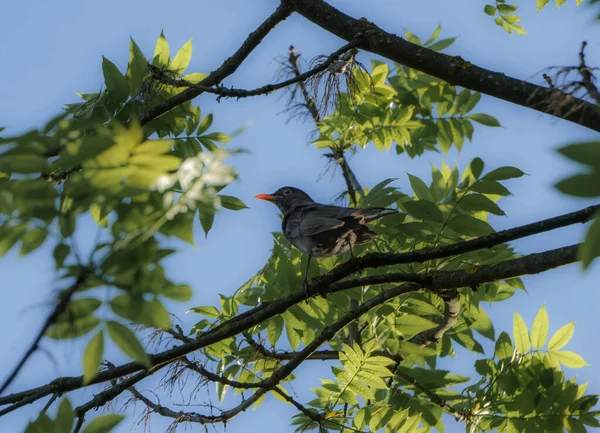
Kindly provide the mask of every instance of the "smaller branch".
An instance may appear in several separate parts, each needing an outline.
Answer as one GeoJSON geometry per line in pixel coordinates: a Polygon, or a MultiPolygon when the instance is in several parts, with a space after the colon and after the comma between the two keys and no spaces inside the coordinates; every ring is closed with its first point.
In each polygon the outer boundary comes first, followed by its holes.
{"type": "MultiPolygon", "coordinates": [[[[278,352],[272,351],[267,349],[263,346],[249,337],[246,337],[246,341],[258,352],[262,355],[269,358],[281,360],[289,360],[297,356],[299,352],[290,351],[278,352]]],[[[339,360],[339,352],[332,350],[319,350],[311,354],[306,360],[339,360]]],[[[387,357],[397,362],[401,362],[402,358],[398,355],[391,354],[383,350],[381,350],[372,352],[373,356],[382,356],[387,357]]]]}
{"type": "Polygon", "coordinates": [[[600,93],[596,87],[593,82],[595,78],[592,73],[590,68],[586,65],[585,60],[585,56],[584,52],[587,42],[583,40],[581,47],[579,55],[580,59],[580,64],[578,70],[582,77],[582,84],[586,89],[590,97],[592,97],[596,102],[596,103],[600,104],[600,93]]]}
{"type": "Polygon", "coordinates": [[[289,86],[306,80],[315,75],[324,71],[335,62],[345,53],[357,45],[359,41],[352,41],[329,55],[325,61],[314,68],[306,72],[295,77],[276,84],[269,84],[252,90],[238,89],[226,89],[221,86],[214,87],[201,84],[195,84],[183,79],[171,79],[158,68],[151,66],[152,73],[162,82],[177,87],[186,87],[208,93],[219,95],[219,97],[226,97],[243,98],[270,94],[276,91],[289,86]]]}
{"type": "Polygon", "coordinates": [[[232,409],[224,412],[220,415],[205,415],[194,412],[175,411],[167,407],[154,402],[143,395],[133,387],[129,387],[129,392],[155,412],[165,417],[172,418],[179,422],[191,422],[203,424],[225,423],[238,414],[244,411],[263,395],[267,390],[259,390],[248,399],[242,401],[239,405],[232,409]]]}
{"type": "Polygon", "coordinates": [[[82,285],[87,277],[87,274],[81,274],[73,284],[59,295],[59,301],[52,312],[47,318],[44,324],[34,340],[22,358],[4,382],[0,388],[0,395],[4,392],[16,377],[19,372],[23,367],[29,358],[37,349],[41,340],[46,332],[56,321],[63,312],[65,312],[75,291],[82,285]]]}
{"type": "Polygon", "coordinates": [[[77,422],[74,428],[73,433],[79,433],[85,421],[85,417],[84,415],[77,417],[77,422]]]}
{"type": "Polygon", "coordinates": [[[444,297],[445,309],[444,317],[436,321],[438,322],[438,327],[425,331],[413,337],[410,341],[423,347],[439,341],[447,331],[456,325],[460,312],[461,307],[459,294],[455,291],[451,296],[444,297]]]}
{"type": "Polygon", "coordinates": [[[136,383],[149,376],[149,372],[147,370],[143,370],[125,379],[118,383],[113,385],[104,391],[94,396],[91,400],[84,404],[77,407],[74,411],[79,418],[83,418],[88,411],[102,406],[111,401],[123,392],[132,386],[136,383]]]}
{"type": "Polygon", "coordinates": [[[462,422],[466,420],[470,419],[471,414],[467,412],[460,411],[451,406],[447,401],[430,390],[416,380],[412,377],[399,370],[395,373],[404,380],[412,385],[421,392],[426,395],[429,400],[433,403],[436,404],[449,413],[453,415],[457,421],[462,422]]]}
{"type": "Polygon", "coordinates": [[[60,395],[61,394],[55,393],[57,394],[53,394],[40,413],[43,414],[45,414],[50,407],[54,402],[60,395]]]}
{"type": "MultiPolygon", "coordinates": [[[[232,56],[225,60],[221,66],[213,72],[201,82],[202,85],[210,87],[219,84],[224,79],[235,72],[238,68],[248,56],[276,26],[287,18],[293,11],[286,5],[280,4],[277,8],[255,31],[251,33],[236,52],[232,56]]],[[[200,95],[203,91],[199,89],[190,88],[176,95],[164,102],[150,109],[146,115],[141,120],[142,125],[144,125],[174,108],[200,95]]]]}
{"type": "MultiPolygon", "coordinates": [[[[314,121],[316,125],[321,121],[320,116],[316,101],[309,93],[303,80],[298,81],[298,86],[305,102],[304,106],[306,107],[314,121]]],[[[296,78],[302,76],[299,68],[298,61],[300,54],[295,54],[294,46],[290,46],[289,51],[288,61],[291,69],[296,78]]]]}
{"type": "Polygon", "coordinates": [[[301,412],[311,419],[319,424],[326,419],[325,414],[319,414],[315,409],[311,410],[307,408],[283,391],[276,386],[272,391],[278,394],[287,401],[293,405],[301,412]]]}
{"type": "Polygon", "coordinates": [[[234,381],[206,370],[206,368],[199,363],[191,361],[186,357],[182,358],[182,360],[187,366],[191,370],[210,380],[210,381],[217,382],[230,386],[234,388],[246,389],[259,388],[262,386],[260,382],[256,383],[250,383],[234,381]]]}

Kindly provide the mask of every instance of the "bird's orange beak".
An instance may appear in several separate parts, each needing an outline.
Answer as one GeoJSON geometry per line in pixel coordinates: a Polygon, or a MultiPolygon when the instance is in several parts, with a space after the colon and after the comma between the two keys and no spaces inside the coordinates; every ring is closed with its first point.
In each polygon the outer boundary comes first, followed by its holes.
{"type": "Polygon", "coordinates": [[[267,201],[274,202],[277,200],[277,197],[273,195],[269,194],[259,194],[255,196],[255,198],[267,201]]]}

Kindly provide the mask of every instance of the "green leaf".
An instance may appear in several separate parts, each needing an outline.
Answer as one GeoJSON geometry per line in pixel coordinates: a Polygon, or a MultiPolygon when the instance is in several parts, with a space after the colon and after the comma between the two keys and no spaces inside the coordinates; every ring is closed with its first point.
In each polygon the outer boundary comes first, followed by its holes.
{"type": "Polygon", "coordinates": [[[109,136],[104,136],[92,136],[77,140],[68,142],[65,147],[61,150],[57,163],[64,169],[70,169],[96,157],[111,148],[114,144],[113,138],[109,136]]]}
{"type": "Polygon", "coordinates": [[[74,320],[83,318],[89,316],[94,312],[102,305],[102,301],[98,299],[94,298],[80,298],[71,301],[64,312],[56,319],[56,323],[62,323],[64,322],[69,323],[74,320]]]}
{"type": "Polygon", "coordinates": [[[435,202],[433,196],[431,192],[427,186],[421,179],[417,177],[407,173],[411,186],[416,197],[422,200],[427,200],[431,202],[435,202]]]}
{"type": "Polygon", "coordinates": [[[166,297],[170,299],[182,302],[185,302],[190,300],[193,294],[193,290],[190,286],[186,284],[182,284],[178,285],[173,284],[168,286],[159,288],[158,294],[166,297]]]}
{"type": "MultiPolygon", "coordinates": [[[[464,114],[469,112],[477,105],[481,98],[481,94],[477,92],[473,92],[470,96],[470,97],[467,103],[463,106],[461,110],[460,109],[461,114],[464,114]]],[[[469,124],[471,124],[470,121],[469,124]]]]}
{"type": "Polygon", "coordinates": [[[510,195],[510,191],[508,189],[498,182],[490,180],[480,180],[473,184],[471,188],[472,191],[487,194],[501,195],[504,196],[510,195]]]}
{"type": "Polygon", "coordinates": [[[235,211],[241,210],[247,208],[248,208],[241,200],[235,197],[226,195],[219,195],[219,197],[221,201],[221,206],[227,209],[235,211]]]}
{"type": "Polygon", "coordinates": [[[502,332],[496,341],[494,354],[499,360],[507,358],[511,358],[513,355],[513,349],[510,337],[506,332],[502,332]]]}
{"type": "Polygon", "coordinates": [[[433,221],[438,223],[442,223],[444,219],[442,213],[436,205],[430,201],[426,200],[417,200],[403,203],[403,205],[406,209],[408,214],[416,218],[427,221],[433,221]]]}
{"type": "Polygon", "coordinates": [[[126,76],[130,81],[131,84],[130,95],[135,96],[138,92],[143,82],[145,73],[148,67],[148,62],[138,46],[132,38],[130,38],[129,57],[129,62],[126,76]]]}
{"type": "Polygon", "coordinates": [[[584,241],[578,249],[577,257],[582,263],[583,269],[585,269],[591,264],[592,260],[600,255],[600,218],[597,216],[591,225],[588,230],[584,241]]]}
{"type": "Polygon", "coordinates": [[[50,166],[46,157],[33,154],[4,154],[0,156],[0,172],[9,173],[18,173],[29,174],[49,171],[50,166]]]}
{"type": "Polygon", "coordinates": [[[492,321],[487,313],[481,306],[478,310],[479,314],[476,321],[474,322],[472,326],[477,332],[493,341],[495,337],[495,333],[492,321]]]}
{"type": "Polygon", "coordinates": [[[441,27],[439,24],[437,27],[429,38],[424,44],[424,46],[427,46],[436,40],[439,36],[441,32],[441,27]]]}
{"type": "Polygon", "coordinates": [[[129,84],[126,78],[121,73],[117,67],[110,61],[103,56],[102,59],[102,68],[106,87],[109,95],[116,100],[120,102],[126,101],[129,96],[130,89],[129,88],[129,84]]]}
{"type": "Polygon", "coordinates": [[[274,347],[281,335],[283,330],[284,322],[283,318],[279,316],[274,316],[269,322],[267,328],[267,335],[269,342],[274,347]]]}
{"type": "Polygon", "coordinates": [[[502,216],[506,214],[499,208],[497,204],[485,196],[480,194],[468,194],[460,199],[458,206],[464,210],[470,211],[472,212],[483,211],[502,216]]]}
{"type": "Polygon", "coordinates": [[[53,253],[53,256],[55,260],[55,265],[57,270],[62,267],[65,260],[69,254],[70,252],[70,248],[68,245],[61,243],[56,246],[53,253]]]}
{"type": "Polygon", "coordinates": [[[422,317],[410,314],[405,314],[395,318],[394,330],[404,336],[413,336],[419,334],[419,333],[437,327],[436,323],[432,321],[422,317]]]}
{"type": "Polygon", "coordinates": [[[447,227],[459,234],[470,236],[484,236],[495,232],[493,229],[488,223],[470,215],[456,215],[448,221],[447,227]]]}
{"type": "Polygon", "coordinates": [[[55,429],[56,433],[70,433],[73,427],[75,415],[71,404],[68,398],[65,397],[61,402],[58,409],[55,421],[55,429]]]}
{"type": "Polygon", "coordinates": [[[220,313],[218,309],[213,306],[199,306],[191,309],[189,311],[203,315],[207,317],[216,318],[220,317],[220,313]]]}
{"type": "Polygon", "coordinates": [[[57,323],[49,328],[46,332],[46,334],[49,338],[56,339],[74,339],[87,334],[97,327],[101,320],[94,316],[86,316],[79,319],[57,323]]]}
{"type": "Polygon", "coordinates": [[[536,0],[537,11],[539,12],[539,11],[547,5],[550,1],[551,0],[536,0]]]}
{"type": "Polygon", "coordinates": [[[450,46],[457,39],[455,38],[445,38],[447,39],[442,39],[429,46],[428,48],[435,51],[441,51],[450,46]]]}
{"type": "Polygon", "coordinates": [[[206,237],[208,233],[212,227],[214,220],[214,212],[212,209],[204,211],[203,209],[200,209],[199,216],[200,222],[206,237]]]}
{"type": "Polygon", "coordinates": [[[94,419],[84,428],[82,433],[108,433],[122,421],[125,417],[124,415],[110,414],[106,414],[98,417],[94,419]]]}
{"type": "Polygon", "coordinates": [[[192,41],[191,39],[185,43],[175,56],[169,66],[169,69],[173,71],[178,74],[182,74],[188,66],[191,59],[192,53],[192,41]]]}
{"type": "Polygon", "coordinates": [[[130,329],[118,322],[110,320],[106,322],[107,329],[111,338],[124,353],[146,368],[151,368],[152,366],[149,358],[142,345],[134,333],[130,329]]]}
{"type": "MultiPolygon", "coordinates": [[[[492,16],[494,16],[496,13],[496,9],[494,6],[490,5],[486,5],[484,8],[484,12],[489,15],[492,16]]],[[[548,1],[550,0],[546,0],[548,1]]]]}
{"type": "Polygon", "coordinates": [[[518,6],[504,3],[498,3],[497,7],[501,14],[510,14],[514,12],[518,9],[518,6]]]}
{"type": "Polygon", "coordinates": [[[562,364],[569,368],[581,368],[589,365],[580,355],[574,352],[570,351],[553,351],[552,356],[556,359],[562,364]]]}
{"type": "Polygon", "coordinates": [[[175,236],[184,241],[194,246],[193,224],[194,220],[195,212],[189,211],[188,212],[176,214],[172,219],[165,222],[160,228],[160,232],[169,236],[175,236]]]}
{"type": "Polygon", "coordinates": [[[32,252],[38,248],[43,244],[47,237],[49,233],[45,228],[37,227],[29,231],[25,234],[22,239],[22,243],[19,255],[24,256],[32,252]]]}
{"type": "Polygon", "coordinates": [[[549,322],[548,313],[543,305],[538,312],[533,323],[531,331],[531,342],[534,349],[541,349],[546,342],[548,337],[549,327],[549,322]]]}
{"type": "Polygon", "coordinates": [[[86,347],[83,357],[84,384],[88,383],[97,375],[100,364],[101,363],[104,351],[104,335],[101,329],[90,341],[86,347]]]}
{"type": "Polygon", "coordinates": [[[531,347],[531,343],[529,334],[527,326],[522,318],[519,314],[515,312],[514,314],[513,327],[513,333],[515,344],[516,349],[519,353],[524,354],[528,352],[531,347]]]}
{"type": "Polygon", "coordinates": [[[594,141],[595,142],[575,143],[558,149],[558,152],[570,159],[580,163],[594,167],[600,167],[600,142],[594,141]]]}
{"type": "Polygon", "coordinates": [[[151,317],[152,324],[158,328],[165,329],[163,330],[169,329],[171,325],[171,321],[169,313],[161,302],[156,298],[154,298],[149,302],[144,305],[148,310],[148,317],[151,317]]]}
{"type": "Polygon", "coordinates": [[[494,170],[483,176],[482,180],[483,179],[498,181],[501,180],[505,180],[513,178],[517,178],[522,176],[526,174],[519,169],[515,167],[505,166],[494,170]]]}
{"type": "Polygon", "coordinates": [[[165,68],[168,66],[170,57],[170,52],[168,43],[165,37],[162,31],[157,41],[153,57],[152,64],[154,66],[165,68]]]}
{"type": "Polygon", "coordinates": [[[481,113],[475,113],[467,116],[465,117],[470,119],[486,126],[495,127],[500,127],[501,125],[498,120],[494,118],[494,117],[487,114],[481,113]]]}
{"type": "Polygon", "coordinates": [[[470,163],[470,165],[471,171],[474,177],[478,179],[480,176],[484,168],[484,163],[482,159],[478,157],[475,157],[470,163]]]}
{"type": "Polygon", "coordinates": [[[202,119],[198,128],[197,133],[199,135],[203,134],[205,131],[209,129],[212,124],[213,120],[213,114],[211,113],[202,119]]]}
{"type": "Polygon", "coordinates": [[[231,140],[231,137],[226,134],[219,132],[215,132],[213,133],[207,134],[203,136],[203,138],[218,142],[227,142],[231,140]]]}
{"type": "Polygon", "coordinates": [[[600,174],[595,172],[594,173],[578,174],[560,181],[555,186],[558,190],[565,194],[572,195],[578,197],[595,197],[600,196],[600,174]]]}
{"type": "Polygon", "coordinates": [[[575,326],[574,322],[572,322],[567,324],[562,327],[552,335],[548,344],[548,351],[557,351],[563,347],[569,342],[573,335],[575,326]]]}

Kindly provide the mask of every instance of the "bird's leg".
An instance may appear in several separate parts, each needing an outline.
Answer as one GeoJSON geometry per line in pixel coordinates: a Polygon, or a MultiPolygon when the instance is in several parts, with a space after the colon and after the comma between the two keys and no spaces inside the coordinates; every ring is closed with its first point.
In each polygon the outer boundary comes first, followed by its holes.
{"type": "Polygon", "coordinates": [[[309,268],[312,256],[312,253],[309,252],[308,255],[307,263],[306,267],[302,284],[302,287],[305,292],[305,293],[308,298],[308,291],[307,293],[308,287],[308,276],[309,268]]]}

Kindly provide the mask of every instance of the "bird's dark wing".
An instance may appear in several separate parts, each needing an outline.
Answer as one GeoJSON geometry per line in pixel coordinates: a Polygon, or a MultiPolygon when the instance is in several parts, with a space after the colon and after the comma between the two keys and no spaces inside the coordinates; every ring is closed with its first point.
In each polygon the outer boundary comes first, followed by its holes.
{"type": "Polygon", "coordinates": [[[324,205],[316,203],[311,203],[297,207],[289,216],[284,230],[293,238],[315,235],[330,230],[346,226],[350,229],[356,228],[361,224],[377,219],[392,213],[397,213],[394,210],[382,208],[367,208],[359,209],[324,205]]]}
{"type": "Polygon", "coordinates": [[[356,209],[322,205],[317,203],[312,203],[307,205],[299,206],[290,213],[284,223],[284,231],[293,238],[314,235],[346,225],[344,218],[348,218],[356,209]]]}

